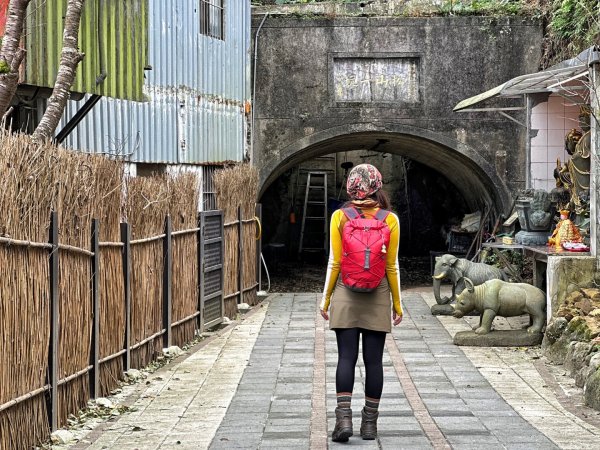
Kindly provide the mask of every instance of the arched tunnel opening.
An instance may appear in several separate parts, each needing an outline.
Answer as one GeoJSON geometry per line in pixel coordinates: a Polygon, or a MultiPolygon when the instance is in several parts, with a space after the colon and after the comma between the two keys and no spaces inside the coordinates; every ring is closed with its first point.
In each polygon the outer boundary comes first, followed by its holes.
{"type": "Polygon", "coordinates": [[[432,257],[449,251],[458,254],[466,253],[476,235],[476,231],[463,229],[465,216],[501,208],[492,183],[486,181],[481,169],[459,153],[436,143],[409,136],[366,134],[338,137],[303,150],[279,165],[268,177],[261,194],[263,233],[263,252],[275,291],[318,291],[322,289],[329,247],[326,232],[331,214],[348,200],[345,187],[347,174],[356,164],[369,163],[374,165],[383,173],[384,189],[390,198],[392,209],[400,219],[401,233],[399,257],[403,284],[413,285],[430,283],[432,257]]]}

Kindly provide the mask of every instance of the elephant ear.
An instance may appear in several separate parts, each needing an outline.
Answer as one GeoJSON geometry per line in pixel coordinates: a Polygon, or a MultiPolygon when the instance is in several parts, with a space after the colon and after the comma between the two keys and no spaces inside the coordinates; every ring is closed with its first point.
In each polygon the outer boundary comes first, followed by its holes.
{"type": "Polygon", "coordinates": [[[473,293],[474,291],[474,285],[471,279],[467,278],[468,277],[464,277],[460,279],[463,281],[464,281],[466,287],[470,293],[473,293]]]}
{"type": "Polygon", "coordinates": [[[458,260],[458,258],[454,256],[452,256],[452,257],[448,259],[448,263],[452,266],[455,266],[458,260]]]}

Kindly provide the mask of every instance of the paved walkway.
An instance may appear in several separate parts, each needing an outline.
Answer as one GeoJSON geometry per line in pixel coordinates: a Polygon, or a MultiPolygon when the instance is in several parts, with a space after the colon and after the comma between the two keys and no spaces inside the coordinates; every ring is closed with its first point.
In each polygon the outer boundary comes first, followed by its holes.
{"type": "MultiPolygon", "coordinates": [[[[600,414],[579,405],[559,402],[553,388],[560,387],[542,366],[536,354],[516,349],[485,349],[453,346],[451,336],[457,331],[469,328],[468,322],[448,317],[436,318],[428,312],[433,297],[423,290],[407,290],[402,293],[407,317],[388,337],[384,359],[384,391],[380,411],[378,441],[364,441],[354,435],[347,444],[332,443],[329,438],[334,423],[336,346],[334,335],[316,312],[317,294],[276,294],[237,325],[221,332],[181,362],[175,362],[152,375],[146,383],[130,389],[129,398],[136,410],[97,427],[76,445],[73,449],[275,449],[320,449],[353,446],[376,449],[501,449],[600,449],[600,414]],[[580,419],[585,414],[592,417],[591,424],[580,419]]],[[[359,429],[361,408],[364,400],[364,368],[359,358],[353,402],[355,431],[359,429]]]]}

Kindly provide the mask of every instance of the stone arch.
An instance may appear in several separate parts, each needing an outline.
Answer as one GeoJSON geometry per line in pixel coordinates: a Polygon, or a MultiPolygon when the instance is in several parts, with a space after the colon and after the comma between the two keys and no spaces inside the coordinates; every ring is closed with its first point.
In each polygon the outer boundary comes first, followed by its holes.
{"type": "Polygon", "coordinates": [[[508,213],[512,202],[512,197],[506,184],[497,174],[493,165],[470,146],[447,136],[425,129],[397,123],[357,123],[337,126],[309,135],[294,142],[269,155],[262,155],[259,168],[260,178],[260,197],[265,192],[266,188],[287,170],[303,161],[327,154],[365,148],[377,151],[401,155],[413,159],[446,175],[449,181],[460,191],[468,205],[474,210],[485,204],[492,205],[498,213],[508,213]]]}

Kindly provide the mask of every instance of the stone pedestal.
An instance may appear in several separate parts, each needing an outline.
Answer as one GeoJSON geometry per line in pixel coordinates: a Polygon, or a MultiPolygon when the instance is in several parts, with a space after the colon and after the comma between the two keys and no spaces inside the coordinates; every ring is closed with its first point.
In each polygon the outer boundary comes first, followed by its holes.
{"type": "Polygon", "coordinates": [[[550,233],[546,231],[522,231],[524,230],[518,232],[515,236],[515,243],[523,245],[534,246],[546,245],[550,233]]]}
{"type": "Polygon", "coordinates": [[[456,333],[453,341],[455,345],[462,346],[493,347],[511,347],[536,346],[541,344],[543,337],[543,333],[529,333],[525,330],[500,330],[492,331],[487,334],[480,335],[472,331],[464,331],[456,333]]]}

